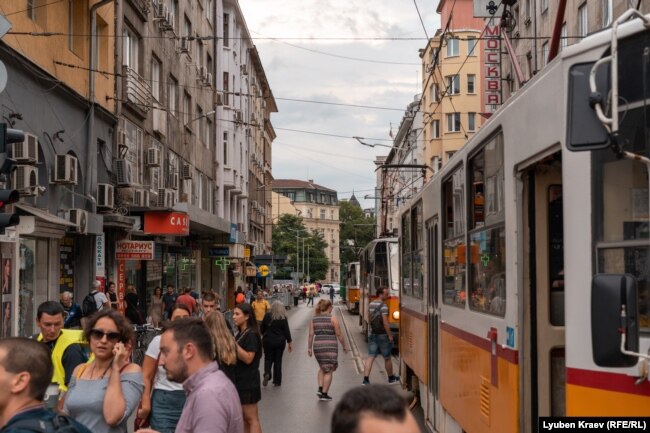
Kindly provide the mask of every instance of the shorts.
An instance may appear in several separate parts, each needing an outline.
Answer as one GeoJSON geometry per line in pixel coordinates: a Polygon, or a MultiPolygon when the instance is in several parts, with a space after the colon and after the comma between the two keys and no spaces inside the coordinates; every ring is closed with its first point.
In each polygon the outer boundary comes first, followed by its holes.
{"type": "Polygon", "coordinates": [[[239,395],[241,405],[254,404],[258,403],[261,399],[261,388],[254,388],[256,389],[242,390],[237,390],[239,395]]]}
{"type": "Polygon", "coordinates": [[[380,353],[385,358],[389,358],[391,354],[392,344],[389,340],[387,334],[375,334],[371,333],[369,336],[368,343],[369,357],[376,357],[380,353]]]}

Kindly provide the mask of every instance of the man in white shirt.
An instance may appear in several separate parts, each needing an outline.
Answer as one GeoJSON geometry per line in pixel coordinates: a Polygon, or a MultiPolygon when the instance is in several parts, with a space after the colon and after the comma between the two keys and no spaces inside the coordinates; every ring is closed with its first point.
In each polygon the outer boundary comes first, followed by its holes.
{"type": "Polygon", "coordinates": [[[96,302],[97,310],[100,311],[105,308],[110,309],[110,303],[108,299],[104,293],[100,291],[101,283],[96,280],[93,283],[93,289],[91,293],[96,302]]]}

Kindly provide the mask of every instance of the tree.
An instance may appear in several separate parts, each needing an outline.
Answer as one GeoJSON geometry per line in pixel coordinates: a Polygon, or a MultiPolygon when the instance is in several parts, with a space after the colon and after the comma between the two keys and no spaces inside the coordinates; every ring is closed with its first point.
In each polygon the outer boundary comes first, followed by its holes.
{"type": "Polygon", "coordinates": [[[358,260],[358,254],[374,237],[374,231],[375,225],[373,220],[365,216],[361,208],[343,200],[340,204],[339,214],[340,226],[340,256],[342,275],[347,269],[347,264],[358,260]]]}
{"type": "Polygon", "coordinates": [[[298,245],[300,272],[304,269],[305,275],[309,271],[311,281],[326,279],[329,263],[325,251],[327,244],[319,232],[312,232],[305,227],[301,217],[288,214],[283,214],[278,219],[277,224],[273,226],[272,237],[274,254],[279,255],[283,255],[287,257],[284,267],[280,267],[274,274],[275,279],[291,279],[291,272],[297,270],[297,235],[305,240],[299,240],[298,245]],[[303,241],[304,243],[304,255],[305,261],[304,266],[302,261],[303,253],[303,241]],[[309,268],[307,265],[308,251],[309,253],[309,268]]]}

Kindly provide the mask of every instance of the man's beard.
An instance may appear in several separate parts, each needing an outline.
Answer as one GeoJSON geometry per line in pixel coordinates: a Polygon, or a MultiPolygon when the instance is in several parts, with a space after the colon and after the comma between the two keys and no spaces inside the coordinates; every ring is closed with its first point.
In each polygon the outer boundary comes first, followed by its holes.
{"type": "Polygon", "coordinates": [[[173,373],[166,369],[165,369],[168,381],[169,380],[178,383],[182,383],[189,377],[187,364],[183,361],[183,362],[182,366],[178,372],[173,373]]]}

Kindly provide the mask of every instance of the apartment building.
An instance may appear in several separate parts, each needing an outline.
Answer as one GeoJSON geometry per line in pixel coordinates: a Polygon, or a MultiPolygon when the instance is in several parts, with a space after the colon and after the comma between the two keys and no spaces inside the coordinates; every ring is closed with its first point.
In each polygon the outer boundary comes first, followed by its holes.
{"type": "Polygon", "coordinates": [[[130,1],[80,0],[59,2],[8,0],[0,4],[0,13],[11,22],[12,31],[0,40],[0,60],[8,67],[8,86],[0,95],[0,105],[5,123],[26,132],[25,142],[12,145],[9,156],[18,159],[19,168],[8,185],[21,191],[21,202],[14,207],[22,216],[20,225],[0,238],[0,252],[16,278],[11,280],[16,286],[2,302],[11,302],[11,329],[4,334],[32,335],[35,307],[45,299],[58,299],[59,291],[70,290],[79,301],[87,293],[93,280],[116,282],[121,300],[127,284],[134,284],[142,301],[143,310],[155,286],[191,287],[198,291],[215,289],[223,298],[244,282],[245,246],[257,246],[261,252],[270,250],[270,229],[262,218],[271,213],[270,192],[264,195],[253,216],[257,225],[256,238],[249,240],[249,177],[265,186],[271,180],[271,145],[275,136],[269,114],[277,110],[259,55],[250,38],[238,3],[219,0],[134,0],[130,1]]]}
{"type": "Polygon", "coordinates": [[[328,245],[325,251],[329,264],[326,281],[322,282],[338,282],[340,278],[340,265],[339,242],[340,225],[338,200],[336,191],[314,183],[311,179],[306,181],[291,179],[273,179],[273,196],[272,200],[273,210],[273,215],[278,218],[280,214],[288,213],[301,216],[304,224],[307,229],[313,232],[319,231],[328,245]]]}

